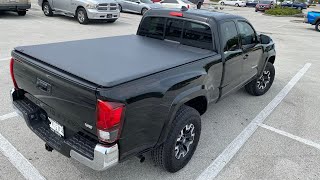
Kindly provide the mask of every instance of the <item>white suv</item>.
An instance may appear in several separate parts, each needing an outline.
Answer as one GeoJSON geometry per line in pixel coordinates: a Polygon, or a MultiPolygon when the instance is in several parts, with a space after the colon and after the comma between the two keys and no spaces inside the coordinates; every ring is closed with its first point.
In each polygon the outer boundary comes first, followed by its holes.
{"type": "Polygon", "coordinates": [[[246,2],[245,1],[237,0],[223,0],[219,2],[221,5],[230,5],[239,7],[242,6],[240,7],[245,7],[246,6],[246,2]]]}

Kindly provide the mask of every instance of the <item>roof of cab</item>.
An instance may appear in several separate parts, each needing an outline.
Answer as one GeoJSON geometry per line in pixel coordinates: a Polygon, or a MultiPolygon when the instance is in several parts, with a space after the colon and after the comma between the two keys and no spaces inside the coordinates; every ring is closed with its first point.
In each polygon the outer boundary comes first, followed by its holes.
{"type": "Polygon", "coordinates": [[[188,18],[193,19],[192,15],[195,18],[200,17],[213,20],[218,21],[229,19],[245,19],[243,17],[226,13],[221,12],[204,10],[196,9],[189,9],[185,11],[181,11],[180,9],[155,8],[157,9],[152,9],[148,11],[147,10],[146,16],[158,15],[163,16],[169,16],[169,13],[172,12],[181,12],[185,15],[188,15],[188,18]]]}

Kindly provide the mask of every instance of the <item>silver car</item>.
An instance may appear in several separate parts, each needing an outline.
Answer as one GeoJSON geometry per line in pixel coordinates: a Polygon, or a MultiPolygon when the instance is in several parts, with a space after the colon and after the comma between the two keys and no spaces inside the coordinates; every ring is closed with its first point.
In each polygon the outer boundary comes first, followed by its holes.
{"type": "Polygon", "coordinates": [[[120,12],[118,7],[118,3],[114,0],[38,0],[38,4],[41,6],[43,11],[46,16],[53,16],[53,14],[61,14],[67,16],[76,17],[80,24],[87,24],[91,20],[106,20],[109,22],[114,22],[120,17],[120,12]]]}
{"type": "Polygon", "coordinates": [[[27,9],[30,9],[31,7],[31,1],[29,0],[0,0],[0,11],[12,11],[17,12],[19,16],[25,16],[26,14],[27,9]]]}
{"type": "Polygon", "coordinates": [[[154,8],[159,8],[163,7],[159,4],[156,4],[154,3],[150,0],[119,0],[117,1],[119,4],[119,8],[121,12],[131,12],[138,13],[143,15],[147,10],[154,8]]]}

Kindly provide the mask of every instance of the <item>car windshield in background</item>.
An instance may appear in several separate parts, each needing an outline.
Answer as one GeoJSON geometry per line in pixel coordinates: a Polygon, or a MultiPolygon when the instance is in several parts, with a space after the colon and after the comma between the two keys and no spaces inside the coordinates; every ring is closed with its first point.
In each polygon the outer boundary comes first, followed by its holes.
{"type": "Polygon", "coordinates": [[[153,2],[150,0],[141,0],[142,3],[148,4],[152,4],[153,2]]]}
{"type": "Polygon", "coordinates": [[[214,50],[212,34],[210,27],[204,24],[186,21],[184,20],[171,18],[155,17],[146,17],[143,21],[138,31],[138,35],[164,40],[168,40],[178,42],[181,44],[194,47],[211,50],[214,50]]]}
{"type": "Polygon", "coordinates": [[[260,1],[260,4],[271,4],[271,1],[260,1]]]}
{"type": "Polygon", "coordinates": [[[193,4],[189,1],[187,0],[183,0],[181,1],[187,4],[193,4]]]}

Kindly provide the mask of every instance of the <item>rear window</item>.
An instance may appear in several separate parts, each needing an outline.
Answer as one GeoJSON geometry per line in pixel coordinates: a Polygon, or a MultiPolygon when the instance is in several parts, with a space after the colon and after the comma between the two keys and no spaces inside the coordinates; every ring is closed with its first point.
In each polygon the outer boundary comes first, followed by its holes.
{"type": "Polygon", "coordinates": [[[211,50],[214,50],[214,45],[213,41],[212,34],[210,27],[204,24],[174,18],[154,17],[146,17],[141,24],[138,31],[138,35],[145,36],[153,38],[170,40],[173,41],[178,42],[181,44],[199,48],[211,50]]]}

